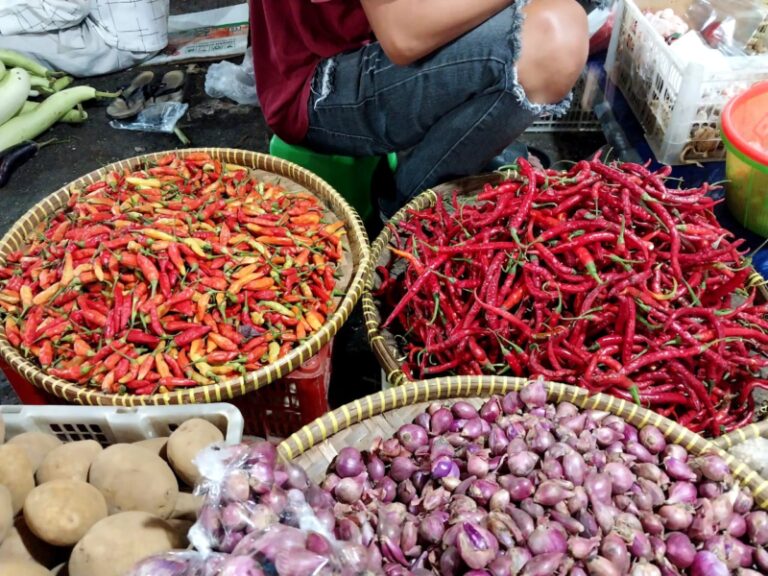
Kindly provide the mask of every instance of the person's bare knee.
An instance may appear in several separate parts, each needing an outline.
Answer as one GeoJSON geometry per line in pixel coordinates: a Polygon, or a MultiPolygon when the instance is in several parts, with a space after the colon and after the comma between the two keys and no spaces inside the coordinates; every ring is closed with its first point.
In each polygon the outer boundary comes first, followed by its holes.
{"type": "Polygon", "coordinates": [[[521,51],[517,62],[518,78],[530,102],[544,104],[557,102],[563,99],[573,87],[585,65],[588,55],[588,27],[585,10],[574,0],[534,0],[524,8],[525,19],[521,34],[521,51]]]}

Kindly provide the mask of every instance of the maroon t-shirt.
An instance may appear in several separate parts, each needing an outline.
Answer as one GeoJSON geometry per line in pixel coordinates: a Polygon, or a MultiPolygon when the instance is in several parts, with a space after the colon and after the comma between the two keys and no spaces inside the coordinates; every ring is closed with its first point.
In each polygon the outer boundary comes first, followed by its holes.
{"type": "Polygon", "coordinates": [[[254,55],[254,66],[259,100],[268,125],[282,138],[291,143],[299,143],[306,134],[308,126],[308,107],[311,79],[320,60],[351,50],[356,50],[373,39],[371,29],[359,0],[250,0],[251,12],[251,38],[254,55]]]}

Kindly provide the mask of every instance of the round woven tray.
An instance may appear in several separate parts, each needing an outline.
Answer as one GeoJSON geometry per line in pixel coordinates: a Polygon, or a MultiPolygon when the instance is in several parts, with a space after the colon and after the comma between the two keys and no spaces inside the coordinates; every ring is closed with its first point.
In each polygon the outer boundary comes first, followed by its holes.
{"type": "MultiPolygon", "coordinates": [[[[433,401],[442,400],[449,404],[461,398],[468,399],[478,406],[483,399],[495,394],[502,395],[514,390],[520,390],[528,381],[524,379],[491,376],[438,378],[426,381],[412,382],[357,400],[323,416],[298,431],[281,443],[278,449],[282,457],[301,464],[315,482],[325,477],[327,467],[345,445],[368,450],[376,437],[390,438],[402,424],[409,423],[433,401]]],[[[750,468],[707,440],[670,420],[637,405],[614,397],[600,394],[592,395],[580,388],[556,383],[546,383],[549,402],[570,402],[582,409],[606,410],[640,429],[647,424],[658,427],[669,442],[681,445],[694,455],[710,452],[716,453],[726,460],[736,480],[749,489],[760,507],[768,509],[768,483],[750,468]]]]}
{"type": "MultiPolygon", "coordinates": [[[[297,369],[329,342],[347,319],[360,297],[370,260],[368,238],[360,217],[334,188],[312,173],[294,164],[272,156],[248,151],[226,148],[196,148],[192,149],[171,151],[182,155],[193,152],[206,152],[220,161],[244,166],[265,172],[272,178],[279,178],[287,185],[300,187],[316,195],[331,212],[345,223],[352,275],[345,294],[335,312],[329,317],[321,329],[278,361],[254,372],[219,383],[165,393],[145,396],[108,394],[82,387],[44,373],[41,368],[24,357],[7,340],[4,329],[0,326],[0,357],[27,381],[48,392],[67,401],[81,404],[127,406],[217,402],[246,394],[267,385],[297,369]]],[[[36,226],[50,215],[66,206],[71,187],[91,184],[101,179],[110,171],[132,169],[145,160],[158,160],[170,151],[164,151],[134,157],[110,164],[92,172],[59,189],[38,203],[23,216],[0,241],[0,262],[4,262],[6,257],[26,244],[26,239],[36,226]]]]}

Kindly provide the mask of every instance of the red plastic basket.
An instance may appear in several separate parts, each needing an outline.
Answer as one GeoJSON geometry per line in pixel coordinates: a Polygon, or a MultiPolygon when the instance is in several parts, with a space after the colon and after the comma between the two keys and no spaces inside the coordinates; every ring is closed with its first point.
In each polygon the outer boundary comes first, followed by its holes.
{"type": "Polygon", "coordinates": [[[64,400],[53,395],[35,386],[24,379],[19,373],[14,370],[0,357],[0,368],[6,377],[21,403],[25,405],[46,405],[67,404],[64,400]]]}
{"type": "MultiPolygon", "coordinates": [[[[245,421],[244,434],[276,439],[286,438],[298,429],[329,411],[328,392],[331,373],[332,346],[333,338],[330,342],[298,369],[283,378],[257,390],[228,401],[239,408],[245,421]]],[[[22,403],[26,405],[56,405],[67,404],[64,400],[48,393],[28,382],[0,358],[0,367],[22,403]]]]}
{"type": "Polygon", "coordinates": [[[328,392],[330,382],[333,338],[329,343],[299,368],[285,377],[266,386],[242,396],[231,399],[230,402],[239,408],[245,420],[244,434],[258,436],[271,439],[281,439],[286,438],[305,425],[329,411],[328,392]]]}

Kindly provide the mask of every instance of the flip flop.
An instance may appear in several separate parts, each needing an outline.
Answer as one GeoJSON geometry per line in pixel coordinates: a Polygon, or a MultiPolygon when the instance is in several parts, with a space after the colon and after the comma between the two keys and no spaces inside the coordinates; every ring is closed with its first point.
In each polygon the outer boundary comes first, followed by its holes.
{"type": "Polygon", "coordinates": [[[133,78],[129,85],[121,90],[119,96],[107,107],[106,112],[108,116],[114,119],[125,119],[130,118],[138,114],[144,107],[147,95],[147,87],[151,84],[154,79],[154,73],[151,71],[143,71],[133,78]]]}
{"type": "Polygon", "coordinates": [[[160,82],[152,87],[147,105],[157,104],[165,102],[179,102],[183,101],[186,84],[186,75],[184,71],[177,69],[168,72],[164,74],[160,82]]]}

